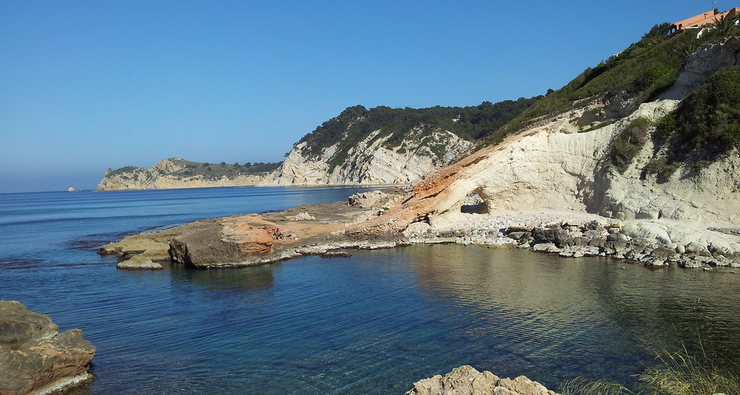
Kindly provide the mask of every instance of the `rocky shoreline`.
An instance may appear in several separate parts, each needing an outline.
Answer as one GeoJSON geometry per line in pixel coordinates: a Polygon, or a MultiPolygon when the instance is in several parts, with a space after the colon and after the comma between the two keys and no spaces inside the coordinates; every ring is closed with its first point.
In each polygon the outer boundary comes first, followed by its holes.
{"type": "Polygon", "coordinates": [[[420,222],[412,224],[403,232],[411,243],[438,243],[442,240],[456,243],[529,248],[536,252],[555,254],[565,257],[607,256],[655,267],[674,265],[685,268],[704,268],[723,267],[740,268],[740,238],[737,234],[737,229],[694,226],[670,221],[646,220],[623,221],[582,213],[537,212],[533,213],[504,213],[496,215],[475,216],[464,222],[447,227],[439,228],[420,222]]]}
{"type": "Polygon", "coordinates": [[[347,250],[393,248],[417,244],[457,243],[490,246],[529,248],[534,251],[569,257],[607,256],[655,267],[675,265],[686,268],[740,268],[740,229],[711,227],[664,220],[638,220],[624,221],[581,212],[551,212],[467,214],[451,225],[435,226],[424,220],[409,221],[398,215],[401,202],[409,199],[405,190],[397,188],[353,195],[345,202],[303,206],[276,213],[252,214],[199,221],[160,232],[138,234],[100,248],[99,253],[119,255],[119,269],[162,269],[161,262],[175,262],[202,269],[254,266],[310,255],[331,256],[348,256],[347,250]]]}

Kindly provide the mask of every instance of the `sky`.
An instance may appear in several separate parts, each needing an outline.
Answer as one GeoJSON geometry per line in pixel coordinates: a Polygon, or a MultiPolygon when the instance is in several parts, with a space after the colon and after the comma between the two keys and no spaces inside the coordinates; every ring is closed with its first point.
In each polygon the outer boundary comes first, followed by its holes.
{"type": "Polygon", "coordinates": [[[640,39],[655,24],[680,20],[714,8],[725,10],[737,5],[725,0],[520,1],[474,0],[440,1],[273,0],[269,1],[121,0],[76,1],[0,0],[0,193],[94,189],[108,170],[128,166],[150,167],[164,158],[179,157],[192,161],[216,163],[279,162],[300,138],[353,105],[402,107],[467,106],[545,94],[548,89],[558,89],[588,67],[592,67],[640,39]]]}

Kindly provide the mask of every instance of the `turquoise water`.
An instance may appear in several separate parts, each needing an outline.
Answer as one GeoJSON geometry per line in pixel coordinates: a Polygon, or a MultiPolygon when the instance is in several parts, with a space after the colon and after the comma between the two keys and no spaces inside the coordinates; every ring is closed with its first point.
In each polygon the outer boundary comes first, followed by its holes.
{"type": "Polygon", "coordinates": [[[115,258],[98,256],[91,247],[118,239],[123,235],[215,216],[283,209],[303,204],[342,200],[357,189],[339,188],[218,188],[201,190],[10,194],[0,195],[0,299],[17,299],[33,310],[50,315],[62,330],[77,327],[98,349],[92,370],[98,378],[81,393],[97,394],[183,393],[284,394],[404,393],[416,381],[467,363],[503,376],[526,375],[553,388],[563,381],[580,375],[633,384],[635,375],[655,359],[644,342],[672,347],[684,344],[691,351],[700,350],[740,361],[740,300],[738,275],[670,268],[656,271],[605,258],[567,259],[517,250],[462,246],[420,246],[378,251],[354,251],[351,258],[308,257],[254,268],[198,271],[168,264],[163,271],[139,272],[115,270],[115,258]]]}

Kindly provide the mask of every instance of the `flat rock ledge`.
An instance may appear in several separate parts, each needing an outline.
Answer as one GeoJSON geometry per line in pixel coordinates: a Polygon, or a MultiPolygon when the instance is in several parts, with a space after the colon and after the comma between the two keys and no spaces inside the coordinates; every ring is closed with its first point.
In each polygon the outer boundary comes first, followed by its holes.
{"type": "Polygon", "coordinates": [[[444,376],[438,375],[414,383],[414,387],[404,394],[409,395],[511,395],[559,395],[539,383],[531,380],[524,376],[520,376],[513,379],[506,378],[502,379],[488,371],[480,372],[468,365],[464,365],[452,370],[444,376]]]}
{"type": "Polygon", "coordinates": [[[87,372],[97,349],[90,343],[82,338],[82,330],[72,329],[59,333],[58,326],[46,315],[29,311],[21,302],[1,300],[0,305],[0,394],[9,395],[42,394],[60,393],[70,388],[92,381],[94,376],[87,372]]]}
{"type": "Polygon", "coordinates": [[[393,248],[416,244],[435,244],[450,243],[527,248],[537,252],[577,258],[595,256],[623,259],[652,267],[675,266],[708,270],[716,268],[740,268],[740,228],[717,227],[658,219],[645,219],[624,221],[581,212],[510,212],[462,215],[454,224],[443,227],[433,226],[422,216],[401,210],[389,215],[388,207],[398,203],[402,197],[400,189],[388,193],[376,191],[354,195],[346,202],[302,206],[277,213],[251,214],[203,220],[159,232],[134,235],[100,248],[99,253],[119,256],[118,269],[162,269],[161,262],[174,262],[201,269],[242,267],[266,264],[309,255],[329,257],[347,256],[342,250],[393,248]]]}

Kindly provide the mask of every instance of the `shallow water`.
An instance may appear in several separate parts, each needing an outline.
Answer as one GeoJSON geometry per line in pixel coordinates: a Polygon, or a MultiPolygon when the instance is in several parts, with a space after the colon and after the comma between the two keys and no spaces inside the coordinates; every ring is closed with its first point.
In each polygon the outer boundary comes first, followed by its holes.
{"type": "Polygon", "coordinates": [[[204,190],[26,194],[0,195],[0,299],[20,300],[32,310],[48,314],[63,330],[78,326],[98,349],[92,370],[98,377],[83,393],[227,393],[286,394],[403,393],[416,381],[467,363],[503,376],[526,375],[554,389],[563,380],[583,376],[628,383],[654,358],[645,343],[700,349],[739,361],[740,309],[737,275],[670,268],[655,271],[607,258],[563,258],[516,250],[454,245],[354,252],[351,258],[308,257],[254,268],[198,271],[168,264],[163,271],[137,272],[116,270],[114,258],[97,256],[88,246],[115,240],[128,233],[177,224],[208,217],[282,209],[303,204],[340,200],[357,189],[319,188],[216,188],[204,190]]]}

